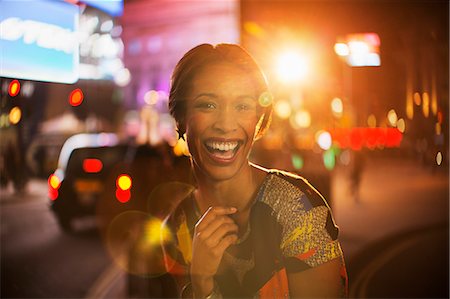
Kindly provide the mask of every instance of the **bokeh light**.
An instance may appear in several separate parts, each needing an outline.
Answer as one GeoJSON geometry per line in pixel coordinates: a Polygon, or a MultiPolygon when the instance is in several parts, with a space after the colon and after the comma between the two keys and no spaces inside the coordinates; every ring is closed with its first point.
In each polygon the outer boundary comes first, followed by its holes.
{"type": "Polygon", "coordinates": [[[331,103],[331,107],[333,115],[337,117],[341,117],[343,113],[343,104],[341,99],[337,97],[336,97],[332,99],[331,103]]]}
{"type": "Polygon", "coordinates": [[[84,96],[82,91],[80,88],[76,88],[70,93],[69,97],[69,101],[70,105],[75,107],[81,105],[82,101],[83,103],[84,96]]]}
{"type": "Polygon", "coordinates": [[[389,110],[387,117],[390,125],[394,127],[396,127],[398,118],[397,115],[397,114],[394,109],[390,109],[392,110],[389,110]]]}
{"type": "Polygon", "coordinates": [[[419,92],[415,92],[413,96],[414,103],[418,106],[422,105],[421,104],[421,97],[419,92]]]}
{"type": "Polygon", "coordinates": [[[265,107],[267,107],[271,105],[273,101],[273,98],[271,93],[267,91],[261,94],[258,100],[260,106],[265,107]]]}
{"type": "Polygon", "coordinates": [[[291,112],[291,107],[288,101],[284,100],[280,100],[275,103],[274,109],[277,116],[282,119],[287,119],[290,117],[292,110],[291,112]]]}
{"type": "Polygon", "coordinates": [[[332,144],[332,139],[330,133],[326,131],[320,130],[322,131],[318,131],[315,136],[316,137],[316,141],[320,148],[324,150],[329,150],[332,144]]]}
{"type": "Polygon", "coordinates": [[[9,122],[14,125],[20,122],[22,116],[22,112],[20,108],[16,106],[17,107],[13,107],[9,113],[9,122]]]}
{"type": "Polygon", "coordinates": [[[283,53],[278,57],[276,66],[276,70],[279,80],[284,83],[292,83],[297,82],[305,78],[308,73],[308,65],[307,61],[305,57],[301,56],[300,52],[296,51],[288,51],[283,53]]]}
{"type": "Polygon", "coordinates": [[[130,189],[132,185],[132,181],[130,176],[126,174],[123,174],[119,175],[116,181],[116,186],[122,190],[126,190],[130,189]]]}
{"type": "Polygon", "coordinates": [[[376,127],[377,123],[376,118],[374,114],[370,114],[368,117],[367,122],[368,126],[372,128],[376,127]]]}
{"type": "Polygon", "coordinates": [[[295,115],[295,123],[301,128],[306,128],[310,127],[311,123],[311,116],[309,112],[309,111],[302,109],[298,111],[297,111],[295,115]]]}
{"type": "Polygon", "coordinates": [[[402,133],[404,133],[406,129],[406,124],[404,119],[402,118],[400,118],[397,122],[397,129],[402,133]]]}
{"type": "Polygon", "coordinates": [[[439,164],[439,167],[442,163],[443,157],[442,158],[442,153],[439,151],[436,155],[436,162],[438,166],[439,164]]]}
{"type": "Polygon", "coordinates": [[[422,111],[424,116],[427,117],[429,116],[430,106],[430,100],[429,96],[427,92],[424,92],[422,96],[422,111]]]}
{"type": "Polygon", "coordinates": [[[8,90],[9,95],[12,97],[14,97],[18,95],[20,91],[20,82],[17,80],[12,80],[9,85],[8,90]]]}
{"type": "Polygon", "coordinates": [[[336,43],[334,46],[334,50],[337,55],[342,56],[347,56],[351,53],[350,52],[348,45],[345,43],[336,43]]]}
{"type": "Polygon", "coordinates": [[[300,170],[304,165],[304,161],[301,155],[295,154],[293,154],[291,158],[292,166],[295,168],[293,169],[300,170]]]}

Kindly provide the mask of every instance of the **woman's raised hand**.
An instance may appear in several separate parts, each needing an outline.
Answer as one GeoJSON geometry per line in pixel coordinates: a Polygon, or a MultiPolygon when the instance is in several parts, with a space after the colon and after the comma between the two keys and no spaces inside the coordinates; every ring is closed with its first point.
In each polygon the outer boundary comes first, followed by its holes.
{"type": "Polygon", "coordinates": [[[238,226],[229,215],[236,213],[237,209],[233,207],[223,207],[218,206],[214,207],[210,207],[200,219],[195,226],[193,242],[193,249],[191,266],[190,270],[191,278],[195,298],[202,298],[208,295],[212,292],[214,286],[214,282],[213,278],[217,271],[224,252],[230,245],[235,244],[238,239],[238,226]]]}

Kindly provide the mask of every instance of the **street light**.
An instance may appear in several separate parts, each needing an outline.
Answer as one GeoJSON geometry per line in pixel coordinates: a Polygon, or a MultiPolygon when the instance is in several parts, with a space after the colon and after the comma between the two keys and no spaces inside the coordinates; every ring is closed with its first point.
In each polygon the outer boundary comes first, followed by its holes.
{"type": "Polygon", "coordinates": [[[292,83],[296,83],[304,79],[308,73],[308,66],[307,59],[298,52],[296,51],[291,50],[284,52],[279,55],[276,64],[276,70],[279,80],[284,83],[288,84],[292,83]]]}

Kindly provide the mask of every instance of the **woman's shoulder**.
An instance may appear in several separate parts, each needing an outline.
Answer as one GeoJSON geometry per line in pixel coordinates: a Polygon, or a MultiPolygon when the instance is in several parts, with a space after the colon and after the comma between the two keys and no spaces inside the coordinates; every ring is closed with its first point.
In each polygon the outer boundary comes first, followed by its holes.
{"type": "Polygon", "coordinates": [[[325,199],[319,191],[304,177],[299,174],[279,169],[264,169],[267,173],[264,185],[264,190],[262,199],[268,203],[274,203],[283,200],[284,204],[290,201],[297,202],[302,202],[308,206],[314,207],[321,206],[329,207],[325,199]]]}

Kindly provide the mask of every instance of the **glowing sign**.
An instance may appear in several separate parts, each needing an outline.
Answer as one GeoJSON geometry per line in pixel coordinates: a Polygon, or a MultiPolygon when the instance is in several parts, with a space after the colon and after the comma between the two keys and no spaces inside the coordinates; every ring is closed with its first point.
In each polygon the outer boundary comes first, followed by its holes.
{"type": "Polygon", "coordinates": [[[378,34],[374,33],[359,33],[355,34],[348,34],[345,39],[345,43],[341,42],[336,43],[334,47],[336,54],[344,58],[348,65],[356,67],[365,66],[380,66],[381,62],[379,53],[380,41],[378,34]]]}
{"type": "Polygon", "coordinates": [[[0,22],[1,31],[0,36],[0,47],[2,51],[2,66],[0,70],[0,76],[23,79],[52,82],[73,83],[78,80],[79,48],[79,43],[77,35],[79,8],[75,5],[65,2],[45,0],[35,0],[33,1],[2,1],[0,5],[1,9],[0,22]]]}

